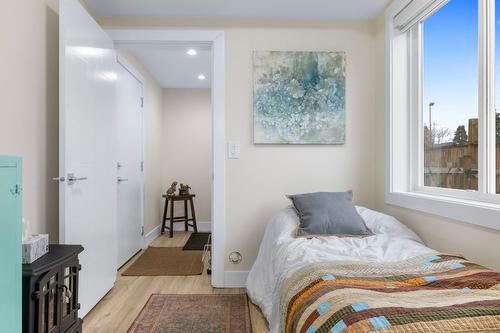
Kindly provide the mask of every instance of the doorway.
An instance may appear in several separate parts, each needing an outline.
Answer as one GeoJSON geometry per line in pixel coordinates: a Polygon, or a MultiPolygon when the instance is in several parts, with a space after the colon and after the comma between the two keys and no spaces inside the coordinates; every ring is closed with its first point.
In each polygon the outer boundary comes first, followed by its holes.
{"type": "Polygon", "coordinates": [[[193,45],[209,47],[211,51],[211,90],[212,134],[211,143],[212,147],[211,170],[212,175],[211,190],[211,238],[212,245],[211,266],[212,270],[211,281],[213,287],[226,288],[224,267],[225,261],[225,241],[224,236],[225,222],[225,110],[224,49],[224,35],[223,31],[207,30],[145,30],[123,29],[107,29],[106,32],[114,42],[115,47],[119,49],[135,48],[139,46],[143,48],[188,47],[193,45]]]}
{"type": "MultiPolygon", "coordinates": [[[[188,250],[169,255],[167,250],[153,250],[148,247],[175,247],[176,242],[151,243],[157,234],[147,238],[144,243],[145,251],[131,261],[133,268],[125,270],[122,274],[152,275],[157,274],[185,274],[180,266],[196,261],[196,268],[200,269],[203,257],[208,265],[208,251],[204,257],[200,254],[205,248],[211,232],[212,150],[211,68],[212,58],[211,45],[193,42],[157,45],[146,45],[142,43],[114,44],[121,68],[118,72],[117,85],[118,125],[119,144],[126,143],[118,148],[118,154],[127,157],[136,156],[140,139],[136,134],[141,120],[135,116],[141,99],[141,83],[145,87],[142,112],[146,139],[143,144],[144,150],[145,204],[147,214],[144,218],[144,230],[149,235],[161,222],[162,238],[184,238],[187,233],[193,233],[181,247],[188,250]],[[169,262],[166,258],[176,259],[177,263],[169,262]],[[175,222],[172,227],[170,221],[173,214],[175,222]],[[177,271],[170,266],[179,266],[177,271]],[[198,251],[195,257],[191,251],[198,251]],[[168,203],[165,196],[168,190],[168,203]],[[188,190],[181,192],[181,187],[188,190]]],[[[119,157],[118,210],[119,254],[125,250],[125,256],[118,262],[121,267],[139,248],[131,245],[131,238],[138,229],[137,223],[134,231],[133,223],[139,220],[138,191],[126,197],[124,203],[120,206],[120,192],[138,188],[129,183],[129,176],[120,174],[128,165],[119,157]]],[[[127,164],[139,166],[140,158],[127,164]]]]}

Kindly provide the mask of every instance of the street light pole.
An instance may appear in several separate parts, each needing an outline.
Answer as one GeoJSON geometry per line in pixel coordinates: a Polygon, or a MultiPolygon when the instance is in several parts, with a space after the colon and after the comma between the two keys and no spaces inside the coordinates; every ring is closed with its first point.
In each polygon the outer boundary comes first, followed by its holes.
{"type": "Polygon", "coordinates": [[[431,145],[433,146],[434,142],[434,140],[432,130],[432,108],[435,104],[434,102],[430,102],[429,105],[429,137],[431,145]]]}

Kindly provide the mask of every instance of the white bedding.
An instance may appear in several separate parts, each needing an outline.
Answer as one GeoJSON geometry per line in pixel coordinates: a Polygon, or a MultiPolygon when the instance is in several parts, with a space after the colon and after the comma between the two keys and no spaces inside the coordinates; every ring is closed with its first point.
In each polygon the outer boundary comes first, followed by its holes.
{"type": "Polygon", "coordinates": [[[357,238],[347,237],[341,238],[333,236],[308,239],[294,237],[294,232],[298,224],[298,218],[293,207],[289,206],[281,211],[271,222],[267,227],[260,248],[258,256],[247,279],[247,291],[253,303],[258,304],[269,323],[271,333],[278,333],[280,286],[284,278],[290,273],[306,265],[313,263],[337,261],[380,262],[398,261],[425,254],[435,254],[435,251],[425,246],[417,235],[393,217],[362,207],[356,207],[368,227],[376,235],[363,238],[357,238]]]}

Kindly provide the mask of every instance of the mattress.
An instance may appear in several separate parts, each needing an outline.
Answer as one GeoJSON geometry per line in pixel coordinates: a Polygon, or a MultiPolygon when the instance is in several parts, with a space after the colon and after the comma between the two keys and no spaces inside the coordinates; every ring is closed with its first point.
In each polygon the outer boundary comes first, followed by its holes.
{"type": "MultiPolygon", "coordinates": [[[[370,281],[371,274],[363,275],[364,269],[352,270],[339,275],[338,269],[350,265],[368,266],[380,269],[379,278],[387,278],[388,287],[383,291],[393,291],[391,283],[405,277],[411,270],[401,272],[393,267],[408,267],[410,262],[423,271],[414,272],[415,278],[420,277],[426,283],[425,276],[435,276],[442,271],[425,271],[425,269],[433,270],[432,261],[429,266],[421,264],[429,258],[447,257],[426,246],[416,234],[393,217],[362,207],[356,207],[366,224],[375,235],[363,238],[343,237],[319,237],[308,239],[293,237],[298,223],[298,217],[291,205],[281,211],[267,226],[259,251],[258,256],[247,279],[247,291],[252,301],[260,307],[269,324],[271,333],[285,332],[316,332],[318,328],[313,323],[311,327],[297,326],[300,320],[306,320],[302,315],[298,317],[288,312],[290,306],[303,307],[303,303],[291,305],[291,299],[300,298],[301,293],[313,282],[326,276],[334,277],[327,283],[334,284],[358,275],[360,281],[370,281]],[[304,276],[305,271],[306,280],[297,280],[297,277],[304,276]],[[330,271],[321,271],[325,267],[329,267],[330,271]],[[287,327],[287,321],[295,323],[287,327]],[[337,275],[343,278],[338,280],[337,275]]],[[[305,303],[310,307],[300,311],[319,311],[313,306],[318,306],[316,297],[329,297],[318,293],[305,303]]],[[[344,318],[340,317],[334,324],[327,326],[329,332],[335,332],[334,326],[344,318]]],[[[379,331],[376,327],[371,330],[352,330],[352,332],[360,332],[379,331]]],[[[336,328],[339,333],[347,329],[347,323],[345,328],[340,324],[336,328]]],[[[431,288],[423,282],[418,288],[431,288]]],[[[350,288],[352,294],[360,291],[355,288],[350,288]]],[[[404,307],[407,302],[402,299],[399,304],[404,307]]],[[[359,300],[353,304],[366,302],[359,300]]],[[[366,288],[360,285],[359,289],[366,288]]],[[[452,259],[460,261],[465,259],[452,259]]],[[[410,330],[403,332],[415,332],[410,330]]]]}

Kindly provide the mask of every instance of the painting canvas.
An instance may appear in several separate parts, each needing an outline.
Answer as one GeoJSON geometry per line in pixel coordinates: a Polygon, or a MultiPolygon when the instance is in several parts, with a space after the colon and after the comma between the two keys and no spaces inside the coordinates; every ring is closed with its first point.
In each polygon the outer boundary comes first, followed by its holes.
{"type": "Polygon", "coordinates": [[[271,51],[255,51],[253,60],[254,68],[254,140],[255,144],[345,144],[345,87],[346,57],[344,52],[293,52],[271,51]]]}

